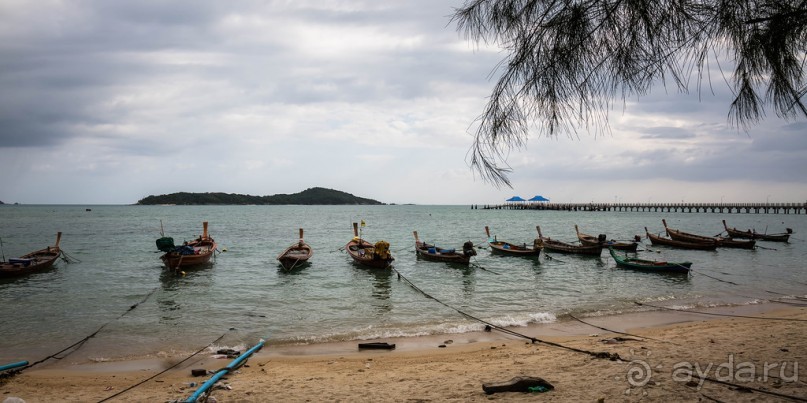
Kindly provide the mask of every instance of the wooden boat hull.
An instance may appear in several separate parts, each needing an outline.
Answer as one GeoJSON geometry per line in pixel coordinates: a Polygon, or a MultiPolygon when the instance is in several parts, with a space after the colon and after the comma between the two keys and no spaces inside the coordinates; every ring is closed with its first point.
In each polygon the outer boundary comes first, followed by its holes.
{"type": "Polygon", "coordinates": [[[202,265],[209,263],[211,258],[214,255],[217,245],[211,238],[212,243],[201,244],[189,242],[187,245],[195,249],[199,248],[199,253],[183,255],[177,252],[169,252],[161,256],[161,259],[167,268],[176,270],[179,269],[202,265]]]}
{"type": "Polygon", "coordinates": [[[417,257],[422,259],[431,261],[452,263],[468,265],[472,256],[474,255],[456,252],[452,250],[450,251],[436,247],[432,245],[427,245],[422,242],[418,242],[415,249],[417,257]]]}
{"type": "Polygon", "coordinates": [[[355,263],[371,268],[382,269],[388,268],[395,259],[390,255],[386,258],[380,257],[376,255],[374,245],[365,240],[359,239],[353,239],[345,245],[345,249],[355,263]]]}
{"type": "Polygon", "coordinates": [[[304,231],[301,227],[299,230],[299,241],[296,243],[291,245],[278,255],[277,258],[284,270],[291,270],[297,267],[300,267],[305,264],[313,255],[313,249],[303,239],[304,231]]]}
{"type": "MultiPolygon", "coordinates": [[[[599,237],[595,237],[591,235],[580,233],[577,225],[574,226],[581,245],[590,246],[595,246],[600,245],[606,248],[612,248],[618,250],[630,252],[636,252],[638,249],[638,241],[630,242],[622,242],[611,240],[602,241],[599,237]]],[[[603,240],[605,237],[603,234],[603,240]]]]}
{"type": "Polygon", "coordinates": [[[491,237],[489,227],[485,225],[485,231],[488,238],[488,244],[490,247],[492,253],[514,256],[520,256],[535,257],[540,256],[541,248],[536,245],[535,241],[533,241],[533,247],[527,246],[525,242],[521,245],[503,241],[498,241],[495,237],[491,237]]]}
{"type": "Polygon", "coordinates": [[[613,241],[597,242],[599,241],[592,242],[589,240],[584,240],[580,237],[580,241],[582,245],[591,246],[595,246],[600,245],[604,248],[612,248],[616,250],[624,251],[629,252],[636,252],[639,246],[638,242],[623,242],[613,241]]]}
{"type": "Polygon", "coordinates": [[[714,237],[710,237],[699,235],[689,233],[667,227],[666,220],[662,219],[666,231],[669,237],[674,240],[688,242],[699,243],[697,242],[707,243],[714,242],[719,247],[746,249],[754,249],[755,245],[755,240],[749,240],[745,241],[728,238],[714,237]]]}
{"type": "Polygon", "coordinates": [[[602,244],[598,243],[594,245],[576,245],[554,240],[548,237],[543,237],[540,226],[536,226],[538,233],[538,238],[536,241],[536,246],[539,246],[546,251],[558,252],[559,253],[583,255],[588,256],[600,256],[603,248],[602,244]]]}
{"type": "Polygon", "coordinates": [[[500,241],[489,241],[488,243],[492,252],[505,255],[518,256],[539,256],[541,251],[540,247],[536,248],[523,245],[521,246],[512,244],[512,243],[500,241]]]}
{"type": "Polygon", "coordinates": [[[602,245],[603,248],[612,248],[623,251],[628,252],[636,252],[639,248],[639,242],[621,242],[615,241],[595,242],[585,241],[581,239],[580,243],[587,246],[593,246],[602,245]]]}
{"type": "Polygon", "coordinates": [[[756,245],[756,240],[742,240],[730,238],[724,238],[722,237],[718,239],[718,247],[732,248],[739,249],[754,249],[756,245]]]}
{"type": "Polygon", "coordinates": [[[701,242],[697,243],[673,240],[674,239],[666,238],[650,233],[646,228],[646,235],[653,245],[660,245],[684,249],[701,250],[709,250],[713,251],[716,250],[717,246],[716,242],[706,243],[701,242]]]}
{"type": "Polygon", "coordinates": [[[51,268],[54,264],[60,255],[60,248],[49,247],[48,248],[29,253],[18,258],[11,259],[7,262],[0,262],[0,277],[11,277],[20,276],[43,271],[51,268]]]}
{"type": "Polygon", "coordinates": [[[635,252],[638,250],[639,242],[623,242],[611,241],[607,241],[603,245],[604,249],[609,247],[617,250],[629,252],[635,252]]]}
{"type": "Polygon", "coordinates": [[[734,228],[729,228],[724,219],[723,222],[724,227],[729,237],[746,239],[770,241],[771,242],[789,242],[789,237],[793,231],[788,229],[788,232],[776,234],[764,234],[758,233],[754,230],[741,231],[734,228]]]}
{"type": "MultiPolygon", "coordinates": [[[[175,270],[207,264],[214,255],[217,248],[217,243],[208,233],[208,223],[203,221],[203,235],[196,239],[164,253],[160,258],[167,268],[175,270]]],[[[162,238],[157,242],[159,249],[161,240],[167,238],[162,238]]]]}
{"type": "Polygon", "coordinates": [[[602,244],[592,245],[574,245],[552,240],[548,238],[538,240],[541,246],[545,251],[569,254],[574,254],[590,256],[600,256],[603,248],[602,244]]]}
{"type": "Polygon", "coordinates": [[[692,263],[690,262],[671,262],[655,261],[632,258],[624,257],[619,256],[614,249],[609,249],[610,254],[615,261],[617,266],[630,269],[648,272],[671,273],[679,273],[686,274],[690,271],[692,263]]]}
{"type": "Polygon", "coordinates": [[[277,258],[283,268],[289,270],[307,263],[314,253],[308,244],[298,245],[300,244],[295,244],[283,251],[277,258]]]}
{"type": "Polygon", "coordinates": [[[425,260],[440,262],[454,263],[458,264],[469,265],[471,257],[477,255],[472,243],[468,241],[463,245],[462,252],[457,252],[453,249],[446,249],[437,247],[420,241],[418,235],[417,231],[412,231],[415,239],[415,248],[416,256],[425,260]]]}
{"type": "Polygon", "coordinates": [[[54,264],[61,254],[59,245],[62,232],[58,232],[56,244],[40,250],[34,251],[19,257],[10,259],[6,262],[0,262],[0,277],[15,277],[44,271],[53,267],[54,264]]]}
{"type": "Polygon", "coordinates": [[[345,249],[355,263],[364,266],[377,269],[388,269],[395,259],[389,251],[389,244],[383,241],[379,241],[374,245],[367,241],[359,237],[358,223],[353,222],[353,228],[354,238],[345,245],[345,249]],[[376,245],[383,243],[384,250],[377,250],[376,245]]]}

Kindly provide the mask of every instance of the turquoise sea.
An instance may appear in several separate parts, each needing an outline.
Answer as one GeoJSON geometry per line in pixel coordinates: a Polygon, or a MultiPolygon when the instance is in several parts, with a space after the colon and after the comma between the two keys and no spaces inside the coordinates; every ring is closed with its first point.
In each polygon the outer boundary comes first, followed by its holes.
{"type": "Polygon", "coordinates": [[[186,356],[226,333],[221,345],[250,345],[265,337],[269,346],[469,332],[484,327],[416,291],[391,271],[377,271],[355,266],[341,249],[352,237],[352,223],[364,220],[363,239],[389,241],[396,260],[393,267],[423,291],[450,306],[497,325],[514,326],[569,320],[569,315],[588,317],[651,309],[637,306],[634,301],[679,308],[753,304],[772,299],[807,295],[807,244],[807,215],[618,212],[570,212],[507,210],[473,210],[468,206],[54,206],[0,205],[0,236],[6,260],[54,243],[56,231],[63,232],[61,246],[74,261],[58,263],[54,270],[14,279],[0,279],[0,364],[22,360],[38,361],[100,330],[86,342],[63,354],[70,363],[161,356],[186,356]],[[720,249],[716,252],[688,251],[648,246],[638,256],[674,261],[693,261],[692,276],[671,276],[618,269],[606,251],[599,259],[552,254],[537,259],[492,255],[485,242],[484,226],[488,225],[499,240],[532,243],[539,224],[544,234],[560,240],[575,241],[574,223],[588,234],[606,233],[610,239],[630,239],[645,231],[662,232],[662,217],[673,227],[689,232],[714,235],[722,232],[722,218],[734,227],[781,232],[788,226],[795,231],[789,244],[760,242],[757,250],[720,249]],[[178,242],[200,235],[203,221],[208,221],[210,233],[226,251],[217,255],[213,264],[177,276],[163,268],[155,244],[161,227],[178,242]],[[474,264],[469,268],[418,260],[414,253],[414,229],[424,241],[458,249],[468,239],[480,248],[474,264]],[[275,256],[296,240],[300,226],[315,252],[309,265],[289,273],[280,271],[275,256]]]}

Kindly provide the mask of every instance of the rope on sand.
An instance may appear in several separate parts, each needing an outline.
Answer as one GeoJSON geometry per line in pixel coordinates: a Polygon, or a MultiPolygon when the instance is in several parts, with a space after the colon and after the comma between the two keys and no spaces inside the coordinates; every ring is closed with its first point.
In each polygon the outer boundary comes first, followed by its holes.
{"type": "Polygon", "coordinates": [[[156,374],[122,390],[110,396],[99,401],[101,403],[107,401],[116,397],[149,381],[174,368],[178,366],[193,357],[197,355],[208,348],[217,343],[225,337],[230,331],[235,330],[235,328],[231,328],[215,340],[210,343],[204,347],[198,350],[189,356],[160,372],[156,374]]]}
{"type": "Polygon", "coordinates": [[[586,322],[578,318],[573,315],[569,314],[571,318],[577,321],[592,327],[612,333],[641,338],[651,340],[662,342],[669,343],[676,345],[680,345],[680,344],[665,340],[657,339],[645,336],[637,335],[629,333],[622,332],[598,326],[588,322],[586,322]]]}
{"type": "Polygon", "coordinates": [[[723,381],[713,378],[695,373],[691,373],[690,375],[699,379],[729,386],[735,387],[737,391],[752,391],[760,393],[778,397],[795,401],[807,402],[807,398],[803,398],[798,396],[793,396],[779,393],[768,390],[756,388],[744,385],[739,385],[734,383],[723,381]]]}
{"type": "Polygon", "coordinates": [[[399,279],[403,280],[411,287],[426,297],[433,300],[438,303],[459,313],[467,318],[477,321],[486,325],[486,330],[495,330],[518,337],[524,338],[529,340],[533,343],[540,343],[572,351],[589,355],[596,358],[607,359],[614,361],[621,359],[617,353],[599,352],[594,352],[563,345],[548,341],[542,340],[513,331],[499,326],[483,320],[451,306],[430,295],[418,287],[394,268],[391,269],[396,272],[399,279]]]}

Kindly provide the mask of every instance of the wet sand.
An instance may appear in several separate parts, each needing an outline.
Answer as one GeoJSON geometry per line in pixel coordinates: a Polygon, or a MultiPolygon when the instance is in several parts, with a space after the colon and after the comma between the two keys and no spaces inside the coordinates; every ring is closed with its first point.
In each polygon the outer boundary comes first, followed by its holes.
{"type": "MultiPolygon", "coordinates": [[[[356,342],[276,347],[269,343],[221,383],[210,395],[217,402],[310,401],[387,401],[403,402],[436,401],[593,401],[784,401],[781,396],[807,397],[807,307],[769,303],[739,307],[713,309],[708,312],[788,320],[767,320],[660,311],[581,319],[594,325],[631,335],[614,333],[572,320],[511,330],[539,340],[535,342],[499,331],[398,339],[375,340],[397,344],[394,350],[358,350],[356,342]],[[539,393],[505,392],[486,395],[481,385],[509,380],[519,376],[540,377],[553,385],[555,390],[539,393]],[[605,353],[619,360],[597,358],[589,353],[605,353]],[[688,373],[700,373],[707,381],[688,373]]],[[[2,382],[0,389],[0,399],[16,397],[28,402],[79,401],[102,401],[133,386],[179,362],[182,357],[73,365],[56,361],[39,365],[2,382]]],[[[218,370],[233,361],[204,352],[108,401],[171,401],[187,399],[211,375],[192,377],[191,369],[218,370]]]]}

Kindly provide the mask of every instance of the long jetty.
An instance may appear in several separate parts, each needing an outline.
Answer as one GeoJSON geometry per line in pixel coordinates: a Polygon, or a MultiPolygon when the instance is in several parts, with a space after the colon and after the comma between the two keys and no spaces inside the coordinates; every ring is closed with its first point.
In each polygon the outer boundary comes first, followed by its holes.
{"type": "Polygon", "coordinates": [[[641,212],[672,212],[695,213],[736,213],[759,214],[807,214],[807,203],[521,203],[517,202],[497,205],[472,205],[471,209],[545,210],[566,211],[588,211],[641,212]]]}

